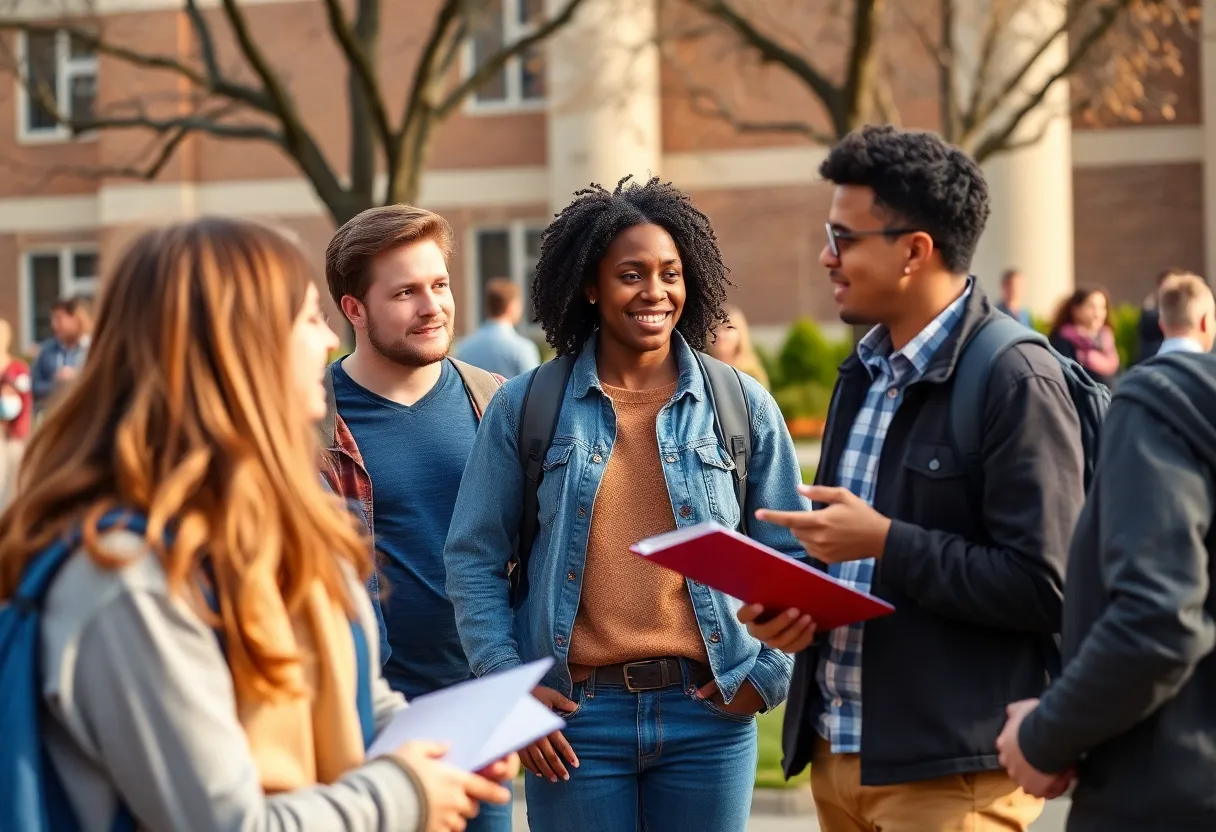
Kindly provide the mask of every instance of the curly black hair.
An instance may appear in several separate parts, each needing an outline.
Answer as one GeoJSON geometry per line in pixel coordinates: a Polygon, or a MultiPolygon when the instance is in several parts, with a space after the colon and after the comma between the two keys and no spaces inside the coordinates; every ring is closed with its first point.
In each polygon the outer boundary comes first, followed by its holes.
{"type": "Polygon", "coordinates": [[[687,294],[677,329],[694,349],[704,350],[708,333],[728,318],[722,310],[731,283],[709,218],[693,205],[687,194],[653,176],[645,185],[628,182],[633,177],[625,176],[611,193],[597,183],[579,191],[543,232],[531,295],[536,322],[542,326],[548,342],[559,355],[576,354],[600,324],[597,309],[586,299],[585,288],[596,280],[597,267],[614,238],[623,230],[641,224],[659,225],[672,237],[681,258],[687,294]]]}
{"type": "Polygon", "coordinates": [[[967,273],[990,212],[988,189],[980,167],[970,156],[931,133],[907,131],[885,125],[865,127],[848,135],[831,150],[818,171],[823,178],[837,185],[857,185],[871,188],[875,196],[875,206],[897,219],[929,234],[940,252],[946,268],[957,274],[967,273]]]}

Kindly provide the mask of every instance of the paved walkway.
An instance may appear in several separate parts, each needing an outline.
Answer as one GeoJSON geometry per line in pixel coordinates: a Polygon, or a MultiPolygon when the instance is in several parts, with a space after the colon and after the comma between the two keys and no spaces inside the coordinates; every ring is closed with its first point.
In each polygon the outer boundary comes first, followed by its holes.
{"type": "MultiPolygon", "coordinates": [[[[813,815],[757,815],[753,814],[746,832],[821,832],[820,827],[813,815]]],[[[1068,808],[1068,800],[1063,798],[1048,803],[1042,816],[1031,828],[1031,832],[1064,832],[1068,808]]],[[[516,800],[513,832],[528,832],[525,807],[522,797],[516,800]]],[[[715,832],[713,829],[705,832],[715,832]]]]}
{"type": "Polygon", "coordinates": [[[796,448],[799,466],[804,469],[817,467],[819,462],[821,446],[819,440],[796,440],[795,444],[796,448]]]}

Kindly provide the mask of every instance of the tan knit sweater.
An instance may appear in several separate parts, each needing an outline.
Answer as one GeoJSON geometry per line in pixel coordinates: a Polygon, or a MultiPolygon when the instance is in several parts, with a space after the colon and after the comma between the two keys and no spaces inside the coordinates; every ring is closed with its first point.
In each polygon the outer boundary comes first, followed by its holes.
{"type": "Polygon", "coordinates": [[[617,419],[617,436],[593,506],[580,604],[570,644],[570,664],[594,668],[622,662],[672,656],[709,662],[684,577],[632,554],[627,547],[644,538],[676,528],[658,449],[656,425],[658,413],[676,391],[676,383],[662,388],[633,391],[601,385],[613,402],[617,419]]]}

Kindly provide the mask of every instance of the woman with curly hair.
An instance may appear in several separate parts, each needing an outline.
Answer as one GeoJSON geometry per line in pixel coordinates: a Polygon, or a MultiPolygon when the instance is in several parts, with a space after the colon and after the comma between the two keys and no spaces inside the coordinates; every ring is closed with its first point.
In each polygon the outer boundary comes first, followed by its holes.
{"type": "MultiPolygon", "coordinates": [[[[377,624],[363,581],[371,570],[370,544],[338,496],[325,492],[317,472],[320,449],[316,425],[327,412],[323,377],[329,351],[339,343],[318,306],[318,293],[304,254],[278,231],[244,222],[206,219],[147,232],[123,255],[105,284],[96,333],[81,372],[32,437],[19,476],[19,494],[0,520],[0,601],[32,597],[31,587],[67,542],[66,556],[41,599],[39,687],[48,717],[39,726],[49,761],[46,776],[61,781],[67,800],[46,807],[54,820],[73,813],[85,832],[119,829],[439,832],[464,828],[480,800],[506,803],[510,792],[485,777],[459,771],[439,761],[442,747],[414,742],[369,760],[366,744],[406,703],[380,676],[377,624]]],[[[516,763],[506,759],[484,774],[494,779],[513,777],[516,763]]]]}
{"type": "MultiPolygon", "coordinates": [[[[545,657],[555,662],[534,695],[564,717],[565,728],[525,750],[529,822],[534,832],[636,830],[743,830],[749,813],[757,753],[754,714],[777,706],[786,696],[792,662],[789,655],[761,646],[736,619],[738,601],[631,554],[628,547],[643,538],[710,520],[733,529],[742,521],[732,478],[733,461],[718,440],[713,406],[697,354],[711,329],[724,323],[727,274],[710,222],[682,192],[653,178],[644,185],[621,183],[611,192],[597,186],[580,192],[544,232],[533,288],[533,307],[552,347],[573,360],[538,492],[540,526],[528,562],[527,593],[513,610],[504,567],[520,533],[524,484],[518,436],[523,404],[533,373],[508,381],[486,411],[462,482],[445,551],[449,593],[463,645],[477,676],[545,657]]],[[[752,422],[747,517],[760,507],[804,508],[794,446],[772,397],[753,379],[742,376],[752,422]]],[[[753,538],[794,557],[803,555],[797,540],[785,529],[748,519],[753,538]]]]}

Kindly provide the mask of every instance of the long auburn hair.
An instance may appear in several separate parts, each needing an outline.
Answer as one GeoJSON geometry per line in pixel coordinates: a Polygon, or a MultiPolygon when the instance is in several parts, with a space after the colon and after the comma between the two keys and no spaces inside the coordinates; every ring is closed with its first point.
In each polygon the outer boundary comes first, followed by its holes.
{"type": "Polygon", "coordinates": [[[365,578],[371,570],[370,547],[339,499],[325,491],[319,478],[319,432],[301,416],[291,376],[290,334],[313,277],[304,254],[278,231],[248,222],[209,218],[146,232],[125,252],[102,289],[96,325],[85,365],[33,435],[20,468],[17,497],[0,518],[0,598],[11,597],[30,558],[73,528],[82,527],[84,547],[96,564],[111,569],[124,562],[100,548],[96,521],[111,508],[128,509],[148,517],[146,543],[164,565],[171,591],[189,600],[207,618],[199,587],[200,561],[206,555],[218,589],[219,613],[210,623],[221,628],[234,681],[266,699],[299,694],[291,681],[297,664],[307,658],[284,650],[251,625],[267,582],[243,580],[254,573],[274,580],[289,612],[297,611],[314,579],[353,613],[343,561],[365,578]],[[172,545],[162,543],[167,528],[172,530],[172,545]]]}

